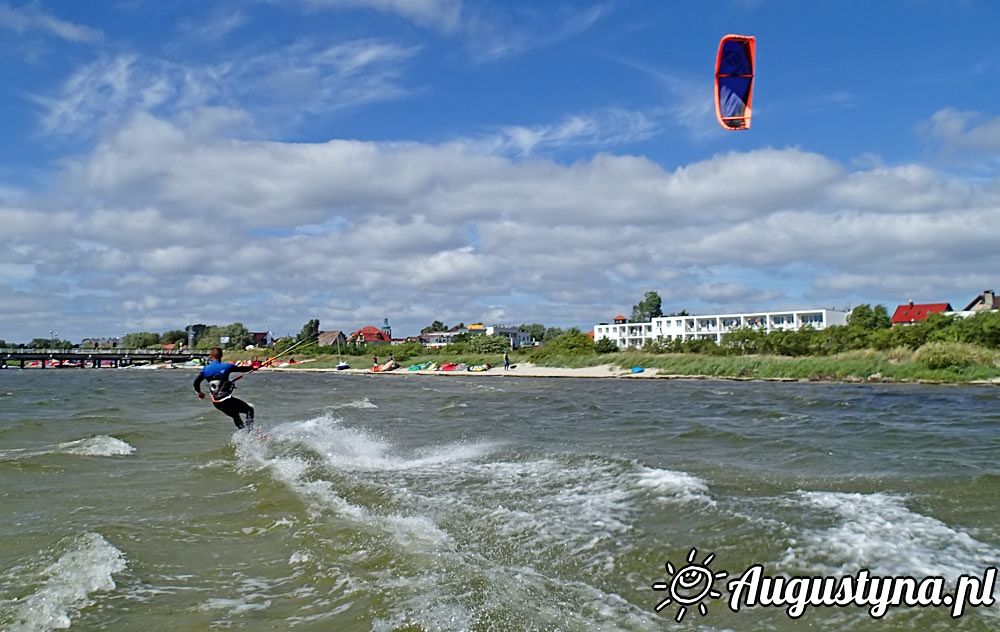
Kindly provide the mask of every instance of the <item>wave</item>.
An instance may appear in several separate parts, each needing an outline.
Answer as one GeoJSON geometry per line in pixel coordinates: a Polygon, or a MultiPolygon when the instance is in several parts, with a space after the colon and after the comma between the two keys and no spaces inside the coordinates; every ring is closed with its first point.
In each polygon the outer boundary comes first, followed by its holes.
{"type": "Polygon", "coordinates": [[[882,575],[943,576],[952,580],[964,573],[981,573],[987,566],[995,566],[1000,554],[999,550],[935,518],[912,511],[906,506],[904,497],[883,493],[798,492],[793,502],[813,513],[820,512],[832,518],[833,524],[824,528],[806,529],[794,546],[790,549],[781,564],[825,574],[855,573],[861,568],[869,568],[873,573],[882,575]]]}
{"type": "Polygon", "coordinates": [[[330,415],[292,423],[273,428],[271,438],[279,443],[296,444],[321,457],[330,467],[339,470],[374,471],[392,471],[417,469],[477,458],[486,454],[493,448],[493,444],[485,442],[449,444],[414,452],[407,456],[400,454],[390,442],[366,432],[340,426],[339,421],[330,415]]]}
{"type": "Polygon", "coordinates": [[[367,397],[361,399],[348,402],[343,402],[331,405],[327,408],[334,410],[347,409],[379,409],[378,405],[374,403],[367,397]]]}
{"type": "Polygon", "coordinates": [[[60,557],[40,572],[38,578],[18,577],[19,584],[41,582],[40,586],[34,592],[20,600],[15,610],[12,632],[33,632],[69,628],[73,618],[81,610],[94,604],[94,593],[113,591],[116,587],[113,576],[126,568],[126,559],[123,553],[97,533],[87,533],[72,541],[60,557]]]}
{"type": "MultiPolygon", "coordinates": [[[[367,538],[375,537],[390,548],[392,558],[422,557],[427,562],[371,569],[361,582],[385,592],[389,612],[372,626],[378,630],[407,625],[437,629],[472,629],[486,622],[526,623],[541,627],[580,629],[618,618],[632,628],[649,627],[656,619],[654,614],[600,588],[633,547],[628,536],[652,496],[659,502],[712,502],[705,481],[683,472],[646,467],[634,461],[587,455],[517,456],[500,453],[501,444],[472,442],[437,445],[414,450],[360,429],[344,427],[336,418],[328,416],[274,426],[264,442],[237,432],[233,437],[239,471],[265,473],[302,498],[312,519],[350,524],[367,538]],[[493,593],[506,595],[502,604],[468,587],[472,585],[490,585],[493,593]],[[543,595],[562,594],[567,602],[551,605],[543,595]]],[[[309,562],[309,552],[297,550],[288,560],[293,566],[309,562]]]]}
{"type": "Polygon", "coordinates": [[[661,499],[692,501],[702,502],[715,505],[715,501],[708,495],[708,487],[705,481],[695,476],[682,472],[664,469],[642,468],[636,475],[636,485],[641,488],[647,489],[661,499]]]}
{"type": "Polygon", "coordinates": [[[0,451],[0,461],[16,461],[48,455],[60,454],[80,456],[112,457],[119,456],[128,456],[136,453],[136,448],[125,441],[107,435],[100,435],[92,437],[85,438],[43,447],[42,449],[34,450],[27,448],[14,448],[0,451]]]}
{"type": "Polygon", "coordinates": [[[125,441],[106,435],[92,437],[59,444],[57,451],[67,454],[87,456],[127,456],[136,452],[136,448],[125,441]]]}

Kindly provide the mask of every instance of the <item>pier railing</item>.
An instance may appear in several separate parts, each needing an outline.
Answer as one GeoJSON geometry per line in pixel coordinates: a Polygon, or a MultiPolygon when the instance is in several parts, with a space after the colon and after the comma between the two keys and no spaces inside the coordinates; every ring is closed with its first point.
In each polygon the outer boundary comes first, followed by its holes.
{"type": "Polygon", "coordinates": [[[210,352],[198,350],[168,350],[152,349],[104,348],[0,348],[0,354],[29,354],[33,355],[44,354],[65,354],[88,355],[98,354],[105,355],[156,356],[184,356],[207,357],[210,352]]]}
{"type": "Polygon", "coordinates": [[[179,350],[170,351],[155,349],[82,349],[78,348],[64,349],[56,349],[32,348],[28,349],[6,348],[0,350],[0,368],[6,368],[13,365],[23,368],[54,366],[58,368],[67,367],[78,367],[83,368],[89,365],[94,368],[109,366],[117,368],[139,364],[151,364],[160,363],[175,364],[195,360],[203,360],[209,356],[209,351],[179,350]]]}

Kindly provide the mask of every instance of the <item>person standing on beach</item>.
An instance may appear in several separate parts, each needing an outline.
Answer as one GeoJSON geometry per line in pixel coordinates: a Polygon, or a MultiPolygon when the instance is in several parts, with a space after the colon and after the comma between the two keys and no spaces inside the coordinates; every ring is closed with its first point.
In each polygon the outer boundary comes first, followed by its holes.
{"type": "Polygon", "coordinates": [[[503,367],[505,371],[509,369],[510,365],[509,350],[505,349],[503,356],[503,367]]]}
{"type": "Polygon", "coordinates": [[[193,385],[198,398],[203,400],[206,394],[201,391],[201,385],[203,381],[207,380],[209,384],[209,394],[215,408],[231,418],[237,428],[251,430],[254,423],[254,410],[252,406],[232,395],[236,385],[230,379],[231,373],[246,373],[256,370],[249,366],[238,366],[234,364],[222,362],[223,353],[221,348],[215,347],[210,350],[210,362],[200,372],[193,385]],[[245,416],[245,420],[241,418],[241,414],[245,416]]]}

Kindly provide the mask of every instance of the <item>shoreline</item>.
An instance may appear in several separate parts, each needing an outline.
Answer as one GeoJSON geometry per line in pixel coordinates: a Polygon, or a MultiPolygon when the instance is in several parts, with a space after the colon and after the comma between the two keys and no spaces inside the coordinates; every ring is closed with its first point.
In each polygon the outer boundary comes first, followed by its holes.
{"type": "Polygon", "coordinates": [[[384,375],[417,375],[438,377],[551,378],[603,379],[716,381],[804,383],[851,384],[947,385],[1000,386],[1000,378],[989,380],[948,381],[927,379],[907,380],[880,377],[828,378],[764,377],[661,373],[659,368],[647,368],[641,373],[635,374],[626,369],[610,364],[579,368],[553,367],[524,363],[504,372],[501,366],[482,372],[454,371],[409,371],[404,368],[391,371],[374,372],[369,369],[352,369],[339,370],[335,368],[277,367],[263,370],[277,372],[300,372],[379,376],[384,375]]]}
{"type": "MultiPolygon", "coordinates": [[[[574,379],[686,380],[699,381],[851,384],[867,384],[1000,386],[1000,377],[984,379],[961,379],[957,380],[926,378],[901,378],[872,373],[865,377],[850,375],[839,377],[828,375],[801,376],[727,375],[691,373],[669,373],[657,367],[644,367],[643,373],[632,373],[630,369],[609,363],[584,367],[564,367],[536,365],[529,362],[518,363],[514,368],[504,371],[500,365],[483,372],[456,371],[433,371],[424,370],[410,371],[403,367],[392,371],[373,372],[370,368],[353,368],[341,370],[328,366],[308,367],[312,360],[304,360],[293,366],[267,367],[260,371],[290,373],[330,373],[354,375],[409,375],[450,377],[574,379]]],[[[116,370],[151,370],[200,369],[195,367],[164,364],[124,367],[116,370]]],[[[7,369],[20,370],[13,367],[7,369]]]]}

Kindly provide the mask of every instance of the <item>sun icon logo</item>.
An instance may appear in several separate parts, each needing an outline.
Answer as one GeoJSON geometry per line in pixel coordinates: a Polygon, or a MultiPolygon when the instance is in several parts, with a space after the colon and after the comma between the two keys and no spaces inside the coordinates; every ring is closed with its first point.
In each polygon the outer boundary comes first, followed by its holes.
{"type": "Polygon", "coordinates": [[[665,566],[668,573],[669,582],[658,582],[651,585],[654,591],[668,591],[669,595],[659,602],[655,607],[655,611],[659,612],[668,605],[675,603],[679,606],[675,619],[678,623],[682,621],[689,607],[697,605],[699,613],[703,616],[707,615],[708,610],[703,600],[722,598],[722,593],[714,589],[714,582],[718,579],[723,579],[729,574],[725,571],[713,572],[708,566],[716,555],[712,552],[700,563],[696,562],[697,548],[691,548],[687,558],[687,564],[678,570],[668,561],[665,566]]]}

